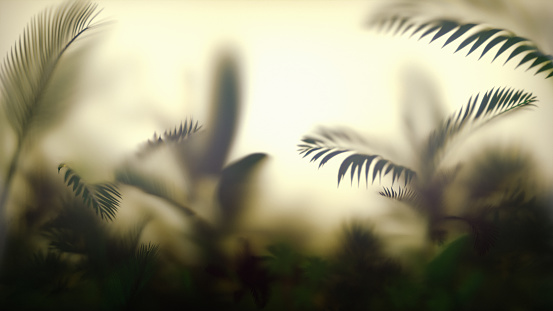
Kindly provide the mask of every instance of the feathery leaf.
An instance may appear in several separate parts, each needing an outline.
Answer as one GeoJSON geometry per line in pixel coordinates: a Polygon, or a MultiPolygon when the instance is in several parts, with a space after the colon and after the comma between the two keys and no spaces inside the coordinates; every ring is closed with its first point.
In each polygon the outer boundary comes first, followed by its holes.
{"type": "Polygon", "coordinates": [[[201,130],[202,126],[198,124],[198,120],[194,123],[192,119],[186,121],[183,123],[181,122],[180,126],[176,126],[173,130],[165,131],[163,134],[159,135],[155,132],[152,139],[147,141],[145,145],[138,153],[139,156],[142,156],[151,151],[167,143],[180,143],[186,140],[193,134],[201,130]]]}
{"type": "Polygon", "coordinates": [[[469,98],[467,105],[463,107],[457,112],[453,113],[450,117],[445,120],[443,124],[430,135],[428,142],[427,150],[429,158],[434,159],[444,147],[447,143],[450,140],[470,124],[472,129],[481,126],[505,113],[518,108],[532,106],[536,100],[535,96],[522,90],[516,91],[510,88],[502,88],[488,90],[479,100],[480,95],[478,94],[474,97],[469,98]]]}
{"type": "Polygon", "coordinates": [[[398,165],[378,155],[356,151],[352,143],[360,143],[366,145],[366,142],[358,135],[341,130],[337,130],[321,129],[317,134],[318,137],[312,136],[306,136],[298,146],[298,153],[304,157],[312,156],[310,162],[315,162],[319,161],[319,168],[338,155],[344,153],[351,153],[348,157],[342,161],[338,174],[338,186],[345,176],[346,172],[350,169],[351,184],[357,172],[357,180],[359,185],[362,174],[369,185],[369,173],[372,172],[372,176],[371,183],[374,183],[377,176],[381,179],[393,170],[392,179],[392,185],[403,174],[406,186],[415,176],[415,172],[406,167],[398,165]],[[364,172],[362,172],[364,166],[364,172]]]}
{"type": "Polygon", "coordinates": [[[102,219],[113,220],[115,216],[120,203],[121,196],[116,185],[111,183],[88,184],[73,170],[65,164],[61,163],[58,167],[58,174],[62,168],[66,168],[66,172],[64,177],[64,181],[68,187],[72,187],[76,197],[81,196],[85,204],[93,209],[102,219]]]}
{"type": "Polygon", "coordinates": [[[25,137],[30,127],[39,117],[42,104],[42,98],[59,61],[64,52],[85,32],[99,25],[92,23],[98,14],[97,5],[88,3],[84,1],[75,1],[66,3],[54,9],[49,9],[35,16],[27,26],[17,42],[5,58],[0,69],[0,92],[2,96],[2,103],[8,120],[17,134],[20,141],[25,137]]]}
{"type": "Polygon", "coordinates": [[[405,187],[403,188],[399,187],[398,190],[394,190],[393,188],[383,187],[382,191],[379,192],[379,194],[385,197],[410,204],[415,206],[419,204],[420,198],[420,194],[412,189],[405,187]]]}
{"type": "MultiPolygon", "coordinates": [[[[471,30],[477,30],[459,43],[455,51],[456,52],[468,46],[471,46],[466,56],[471,54],[482,45],[483,50],[479,58],[480,59],[494,47],[500,44],[500,47],[493,58],[492,62],[498,57],[503,54],[512,47],[517,46],[507,58],[506,63],[523,52],[527,52],[524,58],[518,63],[517,67],[529,61],[534,60],[527,70],[535,68],[539,65],[543,66],[534,74],[553,69],[553,56],[543,53],[534,42],[526,38],[518,36],[512,32],[505,29],[486,27],[479,24],[471,23],[461,23],[457,21],[449,19],[440,19],[421,21],[414,21],[414,18],[409,16],[383,15],[371,23],[395,34],[399,33],[404,34],[417,25],[416,29],[411,32],[411,37],[426,29],[418,38],[421,39],[433,33],[435,34],[430,41],[430,43],[442,37],[447,38],[442,48],[448,45],[467,34],[471,30]]],[[[553,75],[552,70],[546,79],[553,75]]]]}

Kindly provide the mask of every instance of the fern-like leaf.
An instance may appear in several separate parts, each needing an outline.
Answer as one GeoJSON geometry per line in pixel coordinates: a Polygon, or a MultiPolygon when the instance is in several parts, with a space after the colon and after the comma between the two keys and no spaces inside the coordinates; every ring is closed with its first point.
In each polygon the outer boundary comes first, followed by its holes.
{"type": "Polygon", "coordinates": [[[480,47],[483,46],[479,59],[489,52],[494,46],[500,46],[492,60],[492,62],[501,55],[505,53],[509,50],[511,51],[504,64],[508,62],[518,55],[526,54],[518,63],[517,68],[525,63],[532,62],[528,69],[537,68],[535,74],[551,70],[545,79],[553,77],[553,56],[540,51],[536,44],[527,38],[520,37],[508,30],[499,28],[487,27],[474,23],[463,23],[450,19],[440,19],[421,21],[409,16],[387,15],[378,19],[372,23],[395,33],[408,34],[412,37],[417,35],[419,40],[433,34],[430,43],[443,37],[447,38],[442,48],[450,44],[460,38],[465,38],[457,46],[455,53],[466,47],[470,47],[466,55],[467,56],[471,54],[480,47]]]}
{"type": "Polygon", "coordinates": [[[504,88],[492,89],[488,91],[480,98],[479,94],[473,97],[469,98],[467,105],[463,107],[446,119],[442,125],[430,135],[428,143],[428,155],[432,160],[443,149],[447,142],[469,125],[472,130],[510,111],[520,108],[531,106],[536,102],[536,97],[530,93],[525,92],[521,90],[516,91],[512,89],[503,87],[504,88]]]}
{"type": "Polygon", "coordinates": [[[191,135],[200,131],[202,127],[196,120],[195,124],[191,118],[190,120],[185,120],[184,124],[181,122],[180,126],[176,126],[173,130],[166,131],[160,135],[154,132],[153,138],[147,141],[144,147],[139,151],[138,155],[142,156],[150,151],[160,147],[162,145],[169,143],[179,143],[184,141],[190,137],[191,135]]]}
{"type": "Polygon", "coordinates": [[[414,205],[418,205],[420,198],[420,194],[412,189],[405,187],[403,188],[399,187],[398,190],[394,190],[393,188],[385,187],[378,193],[381,195],[388,198],[414,205]]]}
{"type": "Polygon", "coordinates": [[[75,1],[66,3],[54,9],[47,10],[33,18],[26,28],[16,44],[4,59],[0,71],[0,93],[2,93],[2,104],[9,122],[17,134],[20,142],[23,140],[31,126],[39,119],[39,112],[44,109],[42,98],[59,61],[64,52],[84,33],[99,25],[92,23],[99,12],[96,5],[81,1],[75,1]]]}
{"type": "Polygon", "coordinates": [[[103,219],[112,220],[114,219],[122,197],[116,185],[111,183],[88,184],[73,170],[65,164],[61,163],[58,167],[58,174],[62,168],[66,168],[66,172],[64,176],[64,181],[68,187],[72,187],[76,197],[81,196],[85,204],[91,208],[103,219]]]}
{"type": "Polygon", "coordinates": [[[305,136],[299,146],[298,153],[304,157],[312,156],[310,162],[314,162],[319,161],[319,168],[338,155],[344,153],[350,154],[347,158],[343,160],[338,173],[338,186],[350,168],[350,176],[352,184],[357,171],[357,180],[360,184],[361,175],[365,176],[367,186],[369,183],[369,176],[371,176],[371,183],[374,183],[377,176],[381,178],[392,172],[392,184],[403,175],[406,186],[416,175],[414,171],[406,167],[398,165],[386,159],[379,155],[359,152],[348,147],[345,147],[339,143],[350,144],[354,142],[365,142],[357,135],[339,130],[320,130],[317,136],[305,136]],[[364,173],[362,167],[365,166],[364,173]]]}

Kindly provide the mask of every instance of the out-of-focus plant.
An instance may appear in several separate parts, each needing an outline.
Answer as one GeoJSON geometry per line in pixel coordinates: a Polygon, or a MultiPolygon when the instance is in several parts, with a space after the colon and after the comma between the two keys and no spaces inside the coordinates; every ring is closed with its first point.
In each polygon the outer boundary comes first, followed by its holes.
{"type": "MultiPolygon", "coordinates": [[[[164,132],[161,136],[156,134],[140,148],[135,157],[132,157],[116,171],[116,183],[138,188],[144,193],[175,208],[190,221],[183,225],[192,226],[193,234],[180,238],[190,240],[200,249],[202,261],[199,265],[205,267],[205,272],[196,271],[195,280],[212,280],[207,284],[202,281],[195,283],[199,292],[190,301],[178,303],[185,306],[195,306],[200,303],[205,305],[205,295],[219,295],[229,292],[213,290],[211,283],[219,283],[222,279],[235,278],[239,288],[231,291],[239,299],[246,293],[251,294],[254,304],[261,307],[267,303],[268,295],[268,281],[256,275],[265,271],[257,265],[257,257],[247,246],[249,241],[244,241],[244,251],[236,258],[222,250],[221,244],[226,237],[233,233],[246,205],[250,176],[268,155],[261,153],[254,153],[225,166],[226,159],[235,131],[240,103],[240,79],[236,59],[229,54],[224,54],[217,60],[210,125],[210,129],[205,129],[196,121],[189,119],[173,130],[164,132]],[[175,172],[185,180],[185,186],[176,191],[169,178],[155,177],[155,171],[142,164],[161,150],[169,150],[176,160],[178,167],[175,172]],[[208,198],[202,197],[207,183],[217,183],[214,192],[207,191],[208,198]],[[202,208],[214,209],[212,215],[203,213],[202,208]]],[[[213,307],[221,307],[214,302],[213,307]]]]}
{"type": "MultiPolygon", "coordinates": [[[[376,178],[391,174],[391,187],[384,187],[379,193],[383,196],[403,201],[424,212],[429,218],[431,236],[434,240],[443,241],[445,232],[435,225],[447,220],[462,221],[469,225],[474,236],[476,249],[481,253],[488,251],[495,239],[493,226],[477,218],[457,215],[448,215],[444,214],[446,202],[445,190],[455,177],[457,169],[443,167],[442,162],[444,156],[450,148],[447,144],[462,132],[473,130],[508,112],[532,105],[536,98],[530,93],[506,88],[498,88],[486,92],[482,97],[478,95],[471,97],[466,105],[444,120],[429,136],[424,145],[419,146],[416,157],[417,168],[413,169],[395,163],[367,149],[370,144],[358,134],[340,130],[323,129],[315,135],[306,136],[299,146],[299,152],[305,157],[311,156],[311,162],[319,162],[319,168],[331,159],[343,153],[350,155],[343,160],[338,173],[338,185],[350,169],[352,183],[356,172],[359,183],[361,175],[365,175],[366,183],[374,183],[376,178]],[[399,180],[403,175],[404,187],[399,186],[393,187],[394,181],[399,180]]],[[[432,36],[430,43],[441,38],[447,38],[442,47],[452,44],[458,44],[455,52],[469,47],[468,56],[482,46],[481,58],[495,47],[499,47],[492,62],[500,56],[508,53],[505,64],[519,56],[523,56],[516,67],[531,62],[528,69],[537,68],[536,73],[549,72],[546,78],[553,76],[553,57],[541,51],[534,42],[505,29],[490,27],[482,23],[465,23],[452,18],[443,16],[428,18],[421,6],[426,2],[395,1],[380,10],[369,20],[369,25],[395,34],[408,34],[412,37],[417,35],[419,39],[432,36]]]]}
{"type": "Polygon", "coordinates": [[[495,238],[493,226],[482,220],[467,216],[446,214],[446,195],[444,190],[452,181],[456,173],[455,169],[447,168],[442,165],[443,159],[449,148],[449,143],[462,134],[474,130],[505,114],[526,107],[532,106],[536,99],[531,93],[505,88],[487,91],[483,96],[477,95],[469,99],[467,104],[444,120],[441,125],[430,134],[415,156],[417,160],[417,169],[412,169],[395,163],[377,154],[366,151],[368,143],[357,134],[342,130],[333,130],[323,129],[315,134],[304,137],[299,145],[299,153],[305,157],[311,157],[311,162],[319,162],[319,168],[332,159],[341,154],[349,154],[342,162],[338,172],[338,184],[344,179],[349,169],[352,184],[355,178],[359,183],[363,175],[367,185],[389,174],[391,175],[391,186],[383,188],[379,193],[383,196],[405,202],[425,214],[429,219],[431,238],[438,241],[443,241],[445,232],[437,228],[443,221],[456,220],[465,222],[469,225],[474,236],[475,248],[482,253],[488,251],[495,238]]]}
{"type": "Polygon", "coordinates": [[[1,102],[7,121],[15,134],[15,148],[8,165],[7,172],[2,178],[0,185],[0,259],[2,258],[6,231],[6,206],[12,183],[25,149],[30,147],[30,142],[45,131],[46,127],[52,123],[56,117],[62,114],[65,90],[60,89],[60,85],[54,85],[53,78],[63,56],[82,38],[103,24],[96,21],[99,11],[97,5],[84,1],[74,1],[65,3],[54,8],[48,9],[35,16],[27,26],[16,44],[4,59],[0,71],[0,84],[1,102]]]}
{"type": "MultiPolygon", "coordinates": [[[[525,37],[522,37],[507,29],[490,26],[485,23],[460,21],[462,18],[450,17],[456,8],[450,2],[438,3],[434,1],[392,1],[370,18],[369,26],[402,35],[407,34],[411,37],[418,37],[419,40],[432,35],[430,43],[441,38],[447,38],[441,48],[451,44],[456,45],[455,53],[468,47],[467,57],[482,46],[481,54],[478,59],[482,58],[495,47],[499,47],[492,58],[492,62],[502,55],[508,55],[503,64],[505,64],[519,56],[524,56],[518,63],[516,67],[529,63],[527,70],[534,69],[536,75],[543,72],[548,73],[546,79],[553,76],[553,56],[541,50],[537,43],[525,37]],[[433,12],[428,4],[442,4],[440,13],[444,16],[432,17],[433,12]]],[[[506,6],[503,0],[492,2],[472,2],[470,6],[473,10],[478,11],[487,6],[498,9],[506,6]]],[[[523,12],[523,6],[519,6],[518,13],[523,12]]],[[[539,31],[547,31],[550,29],[539,29],[539,31]]],[[[528,19],[525,24],[530,24],[528,19]]]]}

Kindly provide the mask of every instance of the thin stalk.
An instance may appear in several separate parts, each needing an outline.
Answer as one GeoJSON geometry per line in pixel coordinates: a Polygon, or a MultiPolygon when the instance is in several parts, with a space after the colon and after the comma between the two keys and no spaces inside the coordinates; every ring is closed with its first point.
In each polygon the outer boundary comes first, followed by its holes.
{"type": "Polygon", "coordinates": [[[0,195],[0,267],[3,260],[7,237],[7,225],[6,204],[9,193],[11,188],[11,184],[19,163],[22,148],[23,144],[19,139],[16,150],[12,158],[1,194],[0,195]]]}

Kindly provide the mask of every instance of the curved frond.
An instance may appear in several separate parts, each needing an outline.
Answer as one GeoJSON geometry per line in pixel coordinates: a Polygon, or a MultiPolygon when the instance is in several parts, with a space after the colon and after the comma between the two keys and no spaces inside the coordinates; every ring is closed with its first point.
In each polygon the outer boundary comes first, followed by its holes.
{"type": "Polygon", "coordinates": [[[64,176],[64,181],[68,187],[72,187],[76,197],[81,196],[85,204],[93,209],[103,219],[112,220],[114,219],[122,197],[116,185],[111,183],[87,184],[78,174],[65,164],[61,163],[58,167],[58,174],[62,168],[66,168],[66,172],[64,176]]]}
{"type": "Polygon", "coordinates": [[[477,49],[482,46],[482,50],[479,59],[485,55],[493,48],[497,46],[499,47],[492,60],[492,62],[501,55],[506,54],[510,52],[504,64],[510,61],[515,57],[519,55],[525,55],[518,63],[517,68],[522,65],[531,61],[531,63],[527,70],[536,68],[536,74],[546,71],[550,71],[546,78],[553,76],[553,56],[540,51],[536,44],[530,40],[526,38],[518,36],[512,32],[505,29],[488,27],[475,23],[463,23],[450,19],[419,20],[409,16],[391,15],[384,15],[384,17],[378,19],[373,22],[373,25],[378,26],[394,33],[409,34],[410,37],[417,36],[419,40],[428,36],[432,35],[430,43],[443,37],[447,38],[442,48],[454,42],[457,46],[455,53],[467,47],[469,49],[466,56],[470,55],[477,49]]]}
{"type": "Polygon", "coordinates": [[[404,187],[404,188],[399,187],[398,190],[394,190],[393,188],[383,187],[382,191],[379,192],[379,194],[385,197],[410,204],[415,205],[419,204],[420,197],[419,193],[409,188],[404,187]]]}
{"type": "Polygon", "coordinates": [[[62,55],[82,34],[99,25],[92,23],[98,14],[97,5],[82,1],[75,1],[66,3],[54,9],[49,9],[35,16],[27,26],[17,43],[5,57],[0,69],[0,91],[7,118],[21,141],[34,121],[39,118],[39,109],[44,109],[41,105],[41,100],[57,65],[62,55]]]}
{"type": "Polygon", "coordinates": [[[535,105],[532,104],[537,101],[535,96],[531,93],[524,92],[523,90],[515,90],[503,87],[504,88],[492,89],[488,91],[480,98],[480,93],[473,97],[469,98],[468,103],[463,107],[446,119],[444,123],[430,135],[428,143],[428,156],[433,159],[444,147],[449,140],[450,140],[468,125],[473,129],[486,123],[508,112],[516,109],[535,105]]]}
{"type": "Polygon", "coordinates": [[[298,153],[304,157],[312,156],[310,162],[315,162],[319,161],[319,168],[338,155],[344,153],[350,154],[347,158],[343,160],[338,173],[338,186],[344,177],[349,169],[352,184],[356,173],[358,184],[363,174],[368,184],[370,175],[372,184],[378,175],[379,179],[392,172],[392,184],[403,175],[406,186],[416,175],[414,171],[406,167],[398,165],[378,155],[358,152],[351,147],[352,143],[364,141],[357,135],[339,130],[320,130],[317,136],[305,136],[299,145],[298,153]]]}
{"type": "Polygon", "coordinates": [[[152,139],[147,141],[144,147],[139,151],[138,155],[141,156],[152,150],[153,150],[167,143],[179,143],[184,141],[190,137],[193,134],[201,130],[202,126],[196,120],[195,124],[192,119],[186,121],[183,123],[181,122],[180,126],[176,126],[173,130],[165,131],[163,134],[159,135],[155,132],[152,139]]]}

